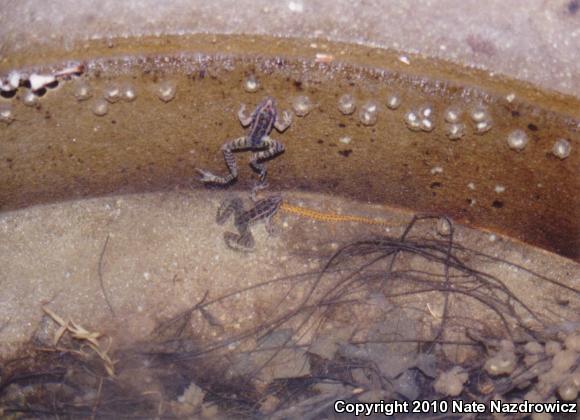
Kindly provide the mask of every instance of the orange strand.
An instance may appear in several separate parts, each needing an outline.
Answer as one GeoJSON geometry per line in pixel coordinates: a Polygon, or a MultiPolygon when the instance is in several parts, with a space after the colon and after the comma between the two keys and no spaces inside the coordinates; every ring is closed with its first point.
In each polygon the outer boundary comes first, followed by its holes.
{"type": "Polygon", "coordinates": [[[391,223],[385,220],[368,218],[367,217],[350,215],[344,215],[332,213],[321,212],[314,210],[293,205],[283,202],[279,208],[285,212],[320,221],[333,223],[340,222],[355,222],[374,225],[389,226],[398,226],[401,224],[391,223]]]}

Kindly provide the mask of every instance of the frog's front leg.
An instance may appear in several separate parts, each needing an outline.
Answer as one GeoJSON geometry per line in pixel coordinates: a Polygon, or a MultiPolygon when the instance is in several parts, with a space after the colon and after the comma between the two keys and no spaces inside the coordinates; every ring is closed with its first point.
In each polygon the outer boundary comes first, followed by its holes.
{"type": "Polygon", "coordinates": [[[245,112],[246,107],[245,104],[241,104],[241,106],[238,112],[238,117],[240,122],[243,127],[245,127],[249,126],[252,121],[252,115],[248,116],[245,112]]]}
{"type": "Polygon", "coordinates": [[[276,119],[274,126],[279,132],[283,132],[284,131],[289,127],[292,122],[292,116],[290,112],[286,111],[282,112],[282,116],[283,122],[278,119],[276,119]]]}
{"type": "Polygon", "coordinates": [[[227,184],[237,178],[237,164],[233,152],[239,150],[247,149],[249,147],[247,137],[243,136],[226,143],[222,147],[222,149],[227,166],[230,173],[225,177],[216,175],[208,171],[197,168],[196,171],[202,175],[199,181],[206,183],[213,183],[223,185],[227,184]]]}

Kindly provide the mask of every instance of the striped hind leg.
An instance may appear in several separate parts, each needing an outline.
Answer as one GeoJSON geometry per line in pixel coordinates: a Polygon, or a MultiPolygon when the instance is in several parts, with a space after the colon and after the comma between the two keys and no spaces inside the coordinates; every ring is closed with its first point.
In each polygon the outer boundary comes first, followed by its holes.
{"type": "Polygon", "coordinates": [[[252,188],[252,197],[255,198],[256,192],[267,187],[265,181],[267,174],[267,167],[264,161],[274,157],[285,151],[283,144],[269,137],[264,137],[262,141],[264,145],[268,149],[253,153],[250,163],[253,168],[259,173],[259,182],[252,188]]]}
{"type": "Polygon", "coordinates": [[[225,161],[229,171],[229,175],[225,176],[219,176],[205,170],[200,169],[196,169],[202,176],[199,181],[206,183],[212,183],[221,185],[225,185],[237,178],[237,164],[233,152],[239,150],[247,149],[249,145],[246,137],[245,136],[233,140],[224,144],[222,147],[225,161]]]}

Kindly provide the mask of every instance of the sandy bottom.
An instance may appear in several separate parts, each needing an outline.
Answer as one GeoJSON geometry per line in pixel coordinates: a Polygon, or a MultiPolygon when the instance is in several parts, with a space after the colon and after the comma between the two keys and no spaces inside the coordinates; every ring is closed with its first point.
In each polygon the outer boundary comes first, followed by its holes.
{"type": "MultiPolygon", "coordinates": [[[[285,202],[324,211],[383,219],[394,225],[389,227],[353,222],[328,223],[281,211],[274,219],[277,234],[271,237],[261,223],[252,228],[256,244],[255,252],[248,254],[234,251],[225,246],[223,233],[235,230],[231,220],[222,227],[215,222],[216,209],[224,198],[235,193],[220,191],[180,191],[141,195],[115,196],[47,205],[0,214],[0,352],[5,357],[31,339],[46,343],[51,341],[57,325],[41,310],[44,305],[64,319],[70,319],[87,328],[110,334],[115,346],[122,346],[147,337],[159,323],[198,303],[234,293],[229,298],[217,301],[204,311],[205,322],[198,322],[200,336],[214,337],[227,331],[234,333],[262,323],[279,310],[303,299],[310,289],[306,284],[281,281],[239,293],[235,292],[275,278],[291,278],[302,273],[319,271],[331,255],[349,241],[379,235],[400,236],[412,215],[379,206],[293,192],[284,193],[285,202]]],[[[456,226],[455,243],[514,263],[506,265],[489,258],[472,260],[475,268],[500,278],[509,290],[545,321],[544,328],[567,331],[574,330],[580,323],[579,295],[532,275],[522,267],[573,288],[580,288],[580,267],[576,263],[508,240],[500,236],[456,226]]],[[[422,334],[429,335],[442,316],[443,298],[424,293],[408,303],[415,322],[420,321],[422,334]]],[[[498,322],[471,301],[457,298],[451,305],[457,319],[473,319],[493,330],[498,322]]],[[[435,239],[443,237],[436,230],[437,223],[429,220],[417,228],[421,235],[435,239]]],[[[360,311],[336,313],[333,318],[343,326],[362,316],[360,311]]],[[[369,302],[394,308],[392,299],[366,293],[369,302]]],[[[536,322],[523,311],[522,321],[536,322]]],[[[251,204],[249,198],[241,194],[248,208],[251,204]]],[[[411,261],[403,259],[399,264],[411,266],[411,261]]],[[[303,334],[299,340],[309,341],[308,334],[303,334]]]]}

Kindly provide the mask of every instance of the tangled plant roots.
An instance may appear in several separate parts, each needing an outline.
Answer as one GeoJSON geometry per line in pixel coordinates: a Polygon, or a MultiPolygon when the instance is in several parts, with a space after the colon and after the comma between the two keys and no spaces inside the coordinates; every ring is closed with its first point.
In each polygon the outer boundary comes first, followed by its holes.
{"type": "Polygon", "coordinates": [[[4,415],[43,417],[139,418],[144,417],[177,418],[197,415],[286,418],[315,418],[332,412],[335,400],[372,401],[459,398],[469,401],[487,402],[491,399],[543,401],[556,397],[573,402],[578,396],[580,337],[573,319],[561,330],[552,328],[561,323],[562,314],[539,315],[530,302],[525,302],[504,280],[481,269],[485,264],[510,266],[546,286],[565,290],[570,299],[569,308],[577,308],[580,291],[517,265],[455,243],[453,225],[449,219],[443,239],[414,234],[418,224],[438,222],[439,217],[425,216],[413,218],[400,237],[371,237],[346,244],[324,261],[320,270],[272,279],[210,300],[209,294],[188,310],[158,325],[150,340],[113,352],[103,349],[98,336],[45,310],[61,327],[51,352],[31,346],[23,356],[3,364],[0,386],[0,406],[4,415]],[[212,315],[212,307],[274,285],[284,291],[281,299],[272,303],[267,317],[259,324],[232,333],[212,315]],[[66,348],[56,346],[66,331],[73,335],[66,348]],[[201,334],[203,324],[220,333],[208,338],[201,334]],[[81,351],[86,342],[92,352],[81,351]]]}

